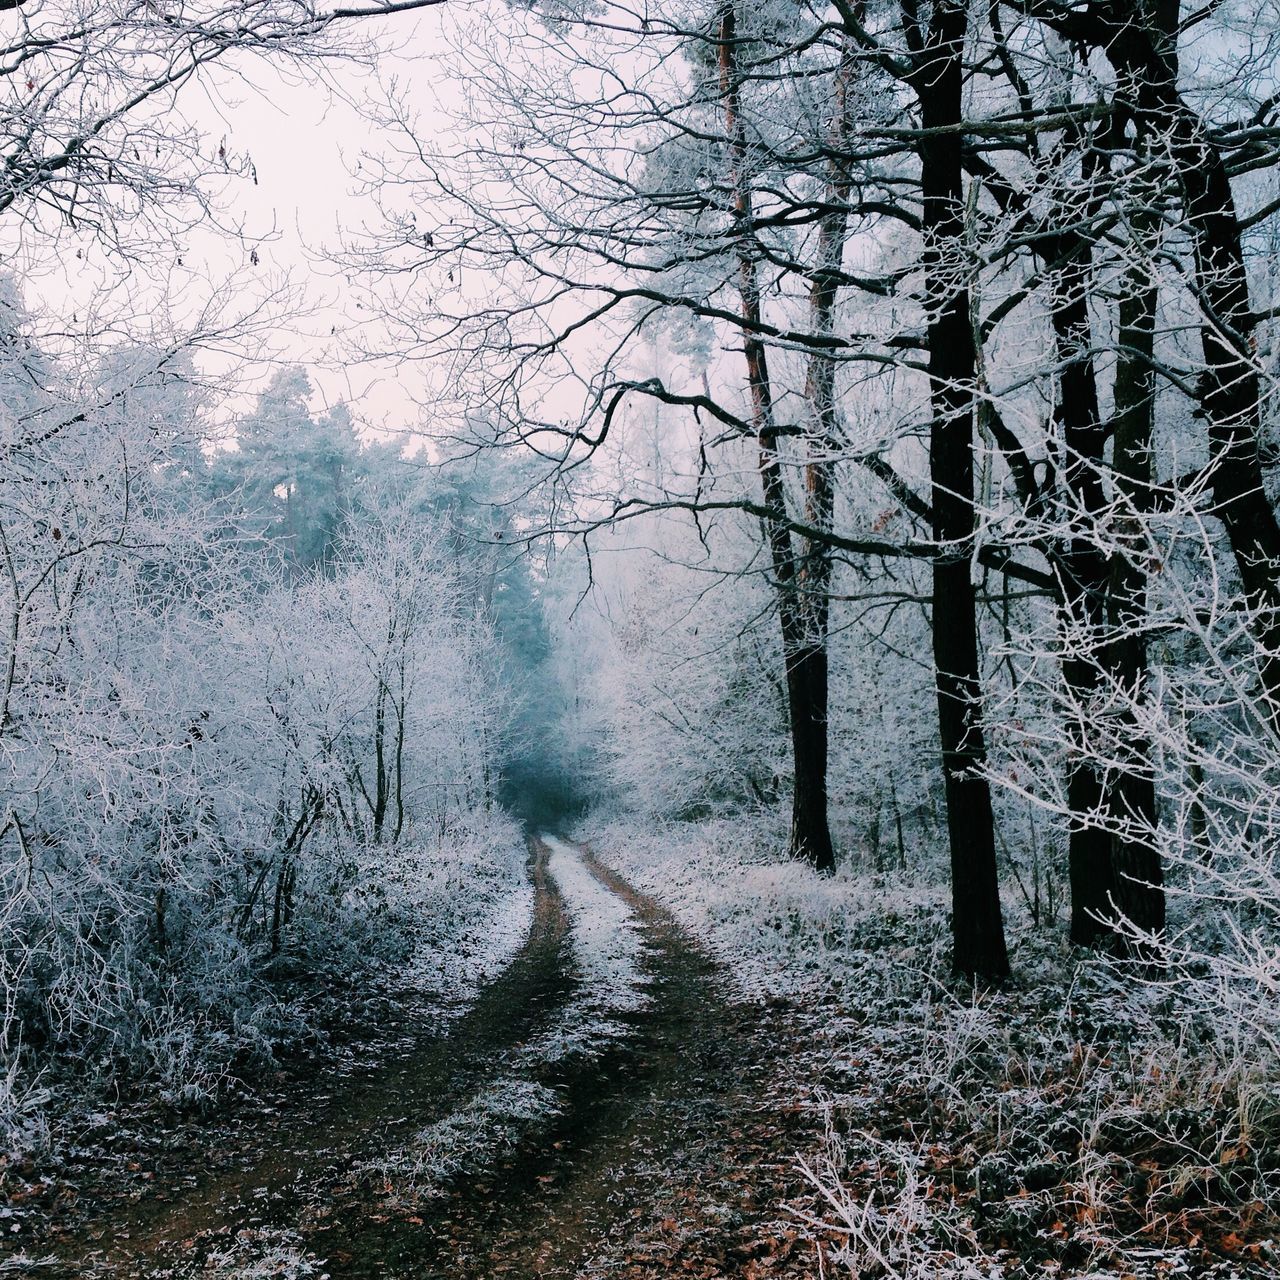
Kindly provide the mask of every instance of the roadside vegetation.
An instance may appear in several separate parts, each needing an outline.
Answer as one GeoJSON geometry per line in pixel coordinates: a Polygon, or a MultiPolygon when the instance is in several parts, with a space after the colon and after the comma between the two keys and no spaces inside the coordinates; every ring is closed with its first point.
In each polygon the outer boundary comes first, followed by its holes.
{"type": "Polygon", "coordinates": [[[800,1156],[809,1192],[792,1204],[832,1273],[920,1280],[936,1276],[1122,1275],[1144,1277],[1272,1274],[1280,1263],[1272,1230],[1277,1197],[1277,1082],[1265,1023],[1243,1026],[1232,994],[1188,975],[1150,974],[1073,951],[1053,925],[1037,924],[1023,904],[1010,911],[1011,951],[1019,976],[997,990],[955,983],[946,961],[946,889],[936,866],[908,874],[848,865],[831,878],[770,855],[778,834],[778,815],[669,823],[638,836],[633,820],[583,824],[580,837],[640,888],[662,900],[719,961],[741,1000],[763,1005],[805,1042],[790,1081],[791,1100],[824,1115],[826,1144],[800,1156]]]}
{"type": "Polygon", "coordinates": [[[492,966],[475,955],[509,953],[523,936],[529,896],[520,828],[499,806],[500,777],[522,752],[522,708],[499,674],[516,656],[538,619],[517,615],[515,635],[502,629],[504,590],[520,591],[520,571],[475,548],[448,481],[414,488],[396,454],[361,448],[343,416],[311,417],[301,373],[281,374],[218,450],[204,448],[211,427],[186,372],[152,352],[136,352],[115,395],[76,383],[69,369],[40,350],[33,321],[10,308],[10,387],[38,364],[43,377],[12,440],[21,468],[5,517],[9,662],[0,735],[5,757],[0,970],[0,1119],[11,1150],[39,1149],[50,1117],[72,1105],[148,1094],[178,1109],[213,1105],[342,1019],[366,990],[415,987],[444,1006],[463,1003],[492,966]],[[79,412],[92,430],[87,437],[66,425],[79,412]]]}

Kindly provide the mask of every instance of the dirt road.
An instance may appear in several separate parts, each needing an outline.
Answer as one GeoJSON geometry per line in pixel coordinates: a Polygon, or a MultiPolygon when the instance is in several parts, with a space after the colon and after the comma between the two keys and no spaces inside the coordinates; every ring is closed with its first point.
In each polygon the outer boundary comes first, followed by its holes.
{"type": "Polygon", "coordinates": [[[532,839],[530,869],[536,892],[532,929],[514,961],[446,1033],[362,1079],[353,1078],[287,1126],[287,1137],[215,1174],[200,1177],[200,1151],[191,1152],[191,1170],[137,1203],[118,1206],[61,1241],[33,1275],[140,1277],[328,1276],[335,1280],[520,1277],[801,1275],[811,1254],[789,1226],[783,1201],[800,1192],[792,1157],[813,1142],[814,1116],[786,1104],[791,1063],[783,1011],[737,1006],[727,996],[724,976],[662,909],[580,848],[571,852],[627,910],[644,943],[640,961],[647,1002],[617,1014],[612,1031],[588,1049],[543,1059],[525,1050],[555,1029],[585,997],[581,942],[561,889],[548,870],[548,846],[532,839]],[[504,1129],[504,1142],[457,1163],[450,1178],[423,1186],[402,1176],[422,1135],[455,1121],[463,1138],[479,1091],[518,1092],[522,1080],[555,1105],[504,1129]]]}

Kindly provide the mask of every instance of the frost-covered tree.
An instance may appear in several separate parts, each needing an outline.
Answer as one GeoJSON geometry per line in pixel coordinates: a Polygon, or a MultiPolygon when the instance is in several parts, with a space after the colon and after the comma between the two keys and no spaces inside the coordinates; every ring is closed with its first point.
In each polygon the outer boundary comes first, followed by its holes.
{"type": "Polygon", "coordinates": [[[235,424],[233,447],[219,453],[210,479],[246,534],[273,542],[292,569],[304,574],[326,562],[332,555],[341,529],[351,509],[357,480],[359,445],[347,406],[339,404],[317,416],[310,405],[314,390],[309,377],[300,367],[279,370],[260,394],[254,409],[235,424]]]}
{"type": "Polygon", "coordinates": [[[506,722],[490,624],[473,609],[466,576],[441,531],[386,509],[344,526],[325,572],[283,571],[271,543],[235,535],[207,495],[202,442],[212,429],[211,401],[180,341],[97,352],[41,346],[31,317],[11,298],[1,400],[8,471],[0,491],[0,574],[4,641],[0,717],[0,1042],[7,1081],[0,1105],[6,1125],[22,1110],[21,1082],[74,1056],[121,1086],[140,1077],[160,1083],[173,1099],[208,1096],[236,1065],[267,1056],[292,1019],[269,975],[283,963],[352,970],[402,953],[413,927],[416,867],[446,828],[488,808],[506,722]]]}

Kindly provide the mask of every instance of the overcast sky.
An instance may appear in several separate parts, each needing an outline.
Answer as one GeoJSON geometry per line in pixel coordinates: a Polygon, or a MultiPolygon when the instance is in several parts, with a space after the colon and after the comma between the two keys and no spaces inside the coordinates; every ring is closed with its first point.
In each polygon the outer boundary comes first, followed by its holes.
{"type": "MultiPolygon", "coordinates": [[[[297,284],[306,309],[278,332],[283,355],[309,367],[324,401],[349,400],[363,421],[396,427],[419,414],[411,371],[364,365],[352,360],[356,330],[368,317],[356,307],[354,293],[324,259],[324,251],[370,218],[369,203],[354,196],[354,171],[363,151],[377,148],[380,140],[362,112],[379,94],[379,84],[393,77],[412,86],[414,104],[434,119],[450,95],[441,61],[443,14],[437,8],[380,22],[375,29],[385,50],[376,80],[362,69],[336,63],[305,78],[277,73],[261,87],[222,79],[194,92],[188,107],[216,145],[225,133],[229,151],[251,156],[258,181],[236,183],[227,190],[229,211],[246,226],[246,244],[212,241],[202,249],[211,274],[245,268],[265,285],[286,274],[297,284]],[[250,248],[256,248],[260,266],[249,264],[250,248]]],[[[466,20],[457,5],[448,22],[466,20]]]]}
{"type": "MultiPolygon", "coordinates": [[[[122,262],[89,237],[59,227],[55,240],[44,234],[6,245],[6,257],[31,303],[45,308],[49,331],[92,329],[88,316],[93,307],[119,321],[112,329],[145,335],[153,319],[168,309],[181,320],[195,314],[213,292],[226,291],[242,306],[276,291],[287,277],[292,305],[275,310],[280,319],[258,334],[248,349],[266,359],[252,366],[237,362],[236,385],[250,390],[269,376],[274,361],[306,365],[318,388],[317,405],[346,399],[364,424],[398,429],[418,423],[421,397],[414,370],[391,365],[370,366],[354,360],[356,329],[369,318],[323,251],[375,216],[368,200],[356,197],[354,171],[363,151],[376,150],[382,141],[364,112],[379,96],[381,84],[394,79],[410,90],[412,103],[434,130],[458,103],[442,62],[442,27],[467,24],[468,0],[451,0],[447,17],[439,7],[346,28],[356,39],[375,34],[383,49],[376,73],[340,61],[302,68],[276,62],[238,63],[239,73],[206,70],[201,81],[187,85],[161,118],[161,132],[190,120],[204,136],[202,155],[215,158],[222,144],[230,157],[249,157],[257,180],[235,178],[225,183],[217,198],[223,223],[243,229],[243,237],[206,227],[182,239],[180,265],[169,268],[175,253],[166,246],[155,262],[121,280],[122,262]],[[100,287],[109,278],[114,288],[104,296],[100,287]]],[[[233,365],[210,354],[205,365],[220,379],[233,365]]]]}

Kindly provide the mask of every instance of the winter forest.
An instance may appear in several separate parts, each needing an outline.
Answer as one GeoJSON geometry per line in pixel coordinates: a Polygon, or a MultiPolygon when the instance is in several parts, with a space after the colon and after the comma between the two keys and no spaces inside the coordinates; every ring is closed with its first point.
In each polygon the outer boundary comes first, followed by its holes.
{"type": "Polygon", "coordinates": [[[354,1280],[512,1277],[971,1280],[1280,1276],[1280,4],[1252,0],[336,0],[0,0],[0,1277],[354,1280]]]}

